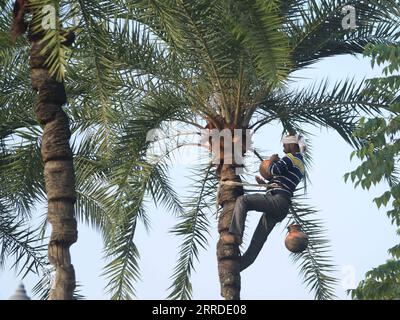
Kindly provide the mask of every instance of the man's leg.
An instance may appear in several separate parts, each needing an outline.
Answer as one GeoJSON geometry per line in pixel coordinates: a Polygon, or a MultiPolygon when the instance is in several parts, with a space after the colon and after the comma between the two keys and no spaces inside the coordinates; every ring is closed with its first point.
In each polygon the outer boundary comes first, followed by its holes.
{"type": "Polygon", "coordinates": [[[232,219],[230,227],[229,232],[238,236],[242,237],[244,232],[245,222],[247,216],[247,212],[253,210],[261,212],[268,211],[269,207],[269,203],[265,196],[261,194],[251,194],[245,195],[239,197],[236,201],[232,219]]]}
{"type": "Polygon", "coordinates": [[[250,244],[248,248],[241,258],[240,267],[242,271],[252,264],[254,262],[266,241],[268,236],[273,229],[277,222],[274,218],[266,213],[264,213],[260,219],[256,229],[254,233],[250,244]]]}
{"type": "Polygon", "coordinates": [[[270,195],[266,197],[266,206],[270,210],[266,210],[261,218],[252,238],[251,242],[247,250],[242,257],[241,262],[241,270],[243,270],[253,263],[258,255],[267,239],[268,236],[278,222],[280,222],[286,217],[290,203],[290,199],[286,199],[279,196],[272,196],[270,195]]]}

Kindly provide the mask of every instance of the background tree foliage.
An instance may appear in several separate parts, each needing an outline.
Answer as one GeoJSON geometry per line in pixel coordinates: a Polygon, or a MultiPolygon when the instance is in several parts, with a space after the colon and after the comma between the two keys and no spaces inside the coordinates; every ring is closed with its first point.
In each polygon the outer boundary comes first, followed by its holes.
{"type": "MultiPolygon", "coordinates": [[[[355,185],[367,190],[382,181],[388,182],[389,189],[374,200],[378,208],[385,205],[392,208],[386,213],[392,224],[398,227],[397,233],[400,237],[400,167],[399,163],[400,157],[400,76],[400,45],[383,45],[367,46],[365,54],[372,58],[372,65],[383,65],[384,76],[368,80],[365,94],[375,96],[386,96],[391,102],[387,111],[383,116],[361,119],[359,126],[354,135],[363,141],[362,147],[352,153],[351,157],[357,156],[363,162],[354,171],[346,174],[345,179],[350,178],[355,185]]],[[[367,272],[366,277],[355,290],[351,290],[351,294],[354,299],[400,299],[400,243],[388,250],[392,258],[385,263],[367,272]]]]}

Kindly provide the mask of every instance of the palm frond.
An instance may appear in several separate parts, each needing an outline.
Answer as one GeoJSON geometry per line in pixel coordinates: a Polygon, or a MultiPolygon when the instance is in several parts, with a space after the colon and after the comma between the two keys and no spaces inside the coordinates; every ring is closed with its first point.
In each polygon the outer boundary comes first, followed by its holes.
{"type": "Polygon", "coordinates": [[[145,146],[147,142],[146,139],[148,133],[152,130],[161,129],[166,126],[168,122],[175,120],[184,122],[192,117],[191,111],[186,109],[188,102],[183,95],[168,88],[164,87],[156,88],[151,86],[150,88],[152,92],[143,97],[134,107],[137,108],[132,116],[126,120],[122,142],[133,141],[140,141],[141,147],[145,146]]]}
{"type": "Polygon", "coordinates": [[[109,157],[112,144],[115,143],[116,135],[115,125],[120,118],[121,104],[117,93],[121,85],[121,80],[118,76],[118,71],[120,67],[120,63],[116,57],[114,51],[108,48],[113,48],[112,35],[113,28],[112,23],[114,16],[124,10],[119,5],[119,1],[101,1],[101,10],[98,1],[90,0],[86,1],[76,0],[74,4],[76,17],[78,23],[76,27],[77,37],[73,58],[70,62],[67,70],[75,80],[71,81],[67,87],[67,93],[74,93],[74,99],[70,101],[72,112],[81,118],[81,123],[85,121],[95,127],[97,133],[95,137],[99,142],[105,157],[109,157]]]}
{"type": "MultiPolygon", "coordinates": [[[[31,127],[37,125],[32,108],[26,108],[30,105],[33,105],[35,94],[32,92],[29,77],[29,66],[26,62],[28,59],[28,51],[26,46],[17,44],[12,47],[9,35],[8,24],[5,25],[1,24],[0,31],[0,142],[10,138],[10,136],[15,133],[15,130],[26,127],[31,127]]],[[[0,21],[6,13],[2,11],[0,15],[0,21]]]]}
{"type": "Polygon", "coordinates": [[[382,1],[359,1],[353,4],[356,11],[356,18],[357,28],[354,30],[347,30],[343,28],[342,21],[345,15],[342,12],[342,8],[350,3],[347,1],[321,1],[309,0],[306,5],[303,3],[298,6],[299,15],[288,16],[287,27],[292,49],[292,55],[295,65],[294,70],[307,66],[323,58],[341,54],[349,54],[362,53],[365,45],[369,43],[380,43],[396,41],[400,34],[395,22],[398,15],[400,6],[398,2],[394,0],[382,1]]]}
{"type": "Polygon", "coordinates": [[[324,235],[324,229],[322,225],[322,221],[313,217],[318,211],[300,202],[302,200],[295,197],[290,208],[290,220],[301,225],[302,230],[308,235],[309,239],[308,248],[301,253],[295,254],[291,254],[292,260],[299,265],[300,274],[303,278],[303,282],[310,290],[314,292],[315,299],[324,300],[335,298],[334,287],[337,281],[331,274],[335,271],[335,267],[332,262],[331,257],[326,254],[329,252],[329,242],[324,235]]]}
{"type": "Polygon", "coordinates": [[[231,23],[233,33],[236,37],[249,52],[249,54],[254,59],[256,68],[261,79],[263,79],[267,82],[272,83],[278,83],[283,80],[285,80],[290,69],[289,48],[289,42],[287,36],[282,30],[282,26],[283,20],[281,16],[281,1],[267,1],[247,0],[228,4],[232,7],[233,12],[227,15],[232,19],[231,23]]]}
{"type": "Polygon", "coordinates": [[[329,89],[329,82],[325,81],[319,85],[297,92],[290,93],[283,91],[281,93],[277,92],[275,97],[267,98],[260,106],[258,113],[259,118],[252,126],[256,126],[256,130],[263,125],[277,119],[283,123],[287,123],[294,127],[298,128],[305,124],[318,125],[324,127],[331,128],[338,132],[345,141],[354,145],[358,145],[359,141],[352,134],[360,117],[362,112],[370,114],[379,113],[380,108],[387,108],[390,102],[385,100],[382,96],[378,97],[374,97],[365,93],[364,81],[358,84],[351,80],[335,83],[332,89],[329,89]]]}
{"type": "Polygon", "coordinates": [[[40,152],[40,131],[33,127],[28,127],[28,129],[17,129],[13,135],[14,143],[6,142],[4,152],[0,152],[0,187],[2,198],[8,205],[12,207],[23,217],[29,216],[31,210],[35,202],[44,199],[44,186],[43,169],[43,165],[40,152]]]}
{"type": "Polygon", "coordinates": [[[195,270],[194,264],[198,259],[199,247],[205,249],[208,243],[206,235],[209,234],[209,230],[210,224],[208,218],[210,207],[210,203],[215,202],[215,197],[217,186],[217,180],[211,171],[213,166],[209,164],[206,167],[202,166],[193,171],[193,177],[200,177],[192,180],[193,190],[187,200],[184,204],[185,212],[180,218],[181,222],[176,225],[171,231],[174,235],[183,236],[183,242],[180,248],[179,259],[172,275],[173,283],[169,288],[171,291],[168,297],[170,299],[180,299],[184,300],[191,299],[192,293],[192,285],[190,281],[191,274],[195,270]]]}
{"type": "Polygon", "coordinates": [[[108,292],[112,293],[112,299],[131,299],[135,294],[133,284],[139,277],[138,261],[139,257],[139,253],[133,240],[138,220],[140,218],[145,227],[149,229],[149,221],[144,207],[145,197],[147,194],[157,197],[153,200],[164,202],[169,208],[176,208],[179,212],[180,206],[175,193],[170,187],[165,175],[161,172],[157,164],[152,164],[141,161],[134,158],[134,162],[119,161],[119,165],[115,167],[111,175],[109,190],[113,190],[109,197],[112,201],[108,207],[114,212],[111,216],[115,223],[112,230],[107,233],[105,253],[106,258],[113,259],[105,267],[104,275],[109,279],[107,286],[108,292]],[[159,186],[162,186],[159,191],[154,189],[159,186]]]}
{"type": "Polygon", "coordinates": [[[115,239],[106,246],[105,253],[107,258],[113,257],[113,259],[105,266],[103,276],[106,276],[109,280],[107,287],[107,292],[112,294],[112,300],[131,300],[135,295],[135,291],[132,283],[139,278],[139,270],[138,265],[139,253],[136,246],[133,241],[137,220],[137,215],[133,215],[125,224],[119,226],[115,239]]]}
{"type": "Polygon", "coordinates": [[[113,229],[118,211],[119,202],[115,202],[115,194],[109,190],[112,190],[107,179],[107,175],[110,171],[109,162],[103,160],[96,139],[92,139],[91,133],[82,137],[77,145],[73,144],[74,154],[75,152],[74,162],[76,178],[76,193],[77,197],[75,205],[76,215],[79,220],[86,223],[101,232],[105,238],[108,229],[113,229]]]}
{"type": "Polygon", "coordinates": [[[33,17],[30,23],[30,27],[33,34],[43,34],[41,40],[44,46],[41,52],[46,58],[45,64],[49,69],[50,74],[60,81],[64,80],[67,61],[68,48],[64,43],[66,40],[66,33],[61,29],[63,20],[60,13],[61,1],[59,0],[33,0],[29,2],[29,9],[33,17]]]}
{"type": "Polygon", "coordinates": [[[178,65],[174,64],[175,60],[172,53],[168,51],[165,45],[159,42],[148,26],[141,23],[127,16],[125,19],[116,19],[112,22],[114,27],[113,29],[109,31],[111,38],[112,44],[113,56],[116,60],[119,71],[119,75],[123,82],[122,90],[124,95],[129,95],[132,99],[138,97],[145,91],[152,90],[151,83],[157,87],[157,83],[172,83],[172,80],[176,78],[180,71],[178,65]]]}
{"type": "Polygon", "coordinates": [[[157,206],[157,202],[163,204],[169,212],[172,212],[178,215],[182,214],[183,208],[178,195],[171,185],[171,182],[168,176],[168,166],[164,163],[157,163],[153,168],[151,177],[148,185],[149,193],[157,206]]]}
{"type": "Polygon", "coordinates": [[[40,299],[38,300],[48,300],[50,295],[50,292],[52,284],[52,276],[49,270],[43,273],[41,277],[35,285],[32,290],[33,295],[34,295],[40,299]]]}
{"type": "Polygon", "coordinates": [[[95,225],[102,233],[105,246],[105,257],[108,262],[104,269],[103,275],[109,280],[106,287],[108,293],[111,293],[113,299],[129,299],[133,298],[135,294],[133,285],[139,276],[138,261],[139,255],[135,244],[133,240],[135,232],[138,217],[144,217],[144,224],[148,223],[144,210],[140,208],[144,195],[145,189],[142,185],[133,185],[131,176],[127,176],[127,180],[124,185],[118,178],[118,174],[122,178],[122,172],[118,171],[118,166],[111,171],[110,177],[95,171],[92,175],[85,179],[78,190],[78,202],[80,206],[78,213],[81,213],[81,217],[95,225]]]}
{"type": "Polygon", "coordinates": [[[22,222],[12,215],[4,204],[0,202],[0,267],[4,267],[6,261],[13,259],[14,261],[12,267],[16,269],[24,278],[29,272],[38,273],[44,269],[46,265],[46,246],[44,245],[38,244],[39,241],[36,230],[31,230],[22,222]]]}

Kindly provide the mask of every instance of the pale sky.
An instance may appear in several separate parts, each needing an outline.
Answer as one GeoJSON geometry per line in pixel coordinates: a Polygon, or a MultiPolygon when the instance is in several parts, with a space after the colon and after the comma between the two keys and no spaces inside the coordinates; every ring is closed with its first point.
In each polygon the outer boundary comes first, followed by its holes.
{"type": "MultiPolygon", "coordinates": [[[[320,210],[318,217],[324,220],[328,237],[331,241],[333,260],[338,270],[335,275],[339,280],[336,289],[337,296],[342,299],[348,299],[345,289],[362,279],[366,271],[382,263],[388,258],[387,249],[393,246],[397,241],[394,228],[385,214],[386,209],[378,210],[372,200],[386,189],[384,185],[373,188],[368,192],[361,189],[354,189],[351,183],[344,183],[343,175],[355,168],[358,162],[354,160],[350,162],[351,147],[344,142],[339,135],[331,131],[307,128],[315,135],[312,139],[313,155],[314,164],[310,173],[312,184],[308,186],[308,203],[320,210]]],[[[168,296],[167,290],[171,283],[170,277],[178,254],[180,240],[167,232],[177,223],[176,219],[162,208],[157,209],[148,204],[152,229],[148,234],[140,224],[137,230],[135,240],[140,252],[141,280],[136,285],[138,299],[164,299],[168,296]]],[[[312,299],[313,297],[303,285],[284,245],[285,232],[284,223],[273,231],[255,263],[242,273],[242,299],[312,299]]],[[[72,246],[72,258],[78,280],[82,286],[82,294],[89,299],[110,299],[103,289],[107,281],[101,275],[104,264],[102,260],[102,241],[99,235],[80,223],[78,242],[72,246]]],[[[292,86],[304,87],[327,78],[333,81],[354,77],[358,80],[378,75],[380,71],[376,68],[372,70],[368,59],[350,57],[346,56],[327,59],[316,64],[312,68],[295,74],[302,78],[292,86]]],[[[201,251],[200,262],[196,263],[196,271],[192,276],[194,299],[220,299],[216,257],[217,223],[213,221],[208,251],[201,251]]],[[[268,126],[255,135],[254,144],[268,153],[278,153],[282,155],[280,140],[281,128],[276,126],[268,126]]],[[[19,281],[13,271],[0,270],[0,299],[7,299],[15,290],[19,281]]],[[[188,169],[179,163],[172,170],[172,178],[180,195],[188,188],[188,169]]],[[[247,233],[252,234],[260,216],[258,212],[250,212],[248,222],[247,233]]],[[[30,275],[23,280],[29,295],[37,280],[35,276],[30,275]]]]}

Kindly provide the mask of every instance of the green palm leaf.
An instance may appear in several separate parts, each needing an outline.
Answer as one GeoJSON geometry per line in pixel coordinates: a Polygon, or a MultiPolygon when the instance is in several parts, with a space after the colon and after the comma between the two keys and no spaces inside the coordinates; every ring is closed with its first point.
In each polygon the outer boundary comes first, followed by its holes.
{"type": "Polygon", "coordinates": [[[319,1],[309,0],[306,5],[300,4],[298,8],[299,15],[288,16],[287,27],[290,39],[292,50],[292,56],[295,63],[295,69],[302,68],[315,62],[319,59],[341,54],[349,54],[362,53],[364,46],[368,43],[379,43],[391,41],[395,41],[400,34],[395,22],[398,15],[400,6],[397,1],[360,1],[355,5],[357,30],[345,30],[342,26],[342,21],[345,15],[341,12],[344,6],[349,5],[348,1],[319,1]]]}
{"type": "Polygon", "coordinates": [[[301,128],[302,125],[307,124],[331,128],[337,131],[346,142],[355,145],[360,144],[356,137],[352,134],[363,112],[368,114],[379,113],[379,109],[388,107],[390,102],[382,96],[376,97],[366,94],[364,82],[358,84],[353,81],[348,81],[338,82],[330,90],[328,81],[298,92],[289,92],[282,90],[282,92],[277,92],[260,104],[257,113],[262,116],[252,125],[256,130],[262,126],[276,119],[294,128],[301,128]]]}
{"type": "Polygon", "coordinates": [[[179,259],[172,275],[173,283],[168,290],[172,290],[167,298],[172,299],[177,299],[184,300],[191,299],[192,295],[192,285],[190,281],[191,274],[194,270],[194,264],[198,259],[199,247],[206,249],[208,242],[206,236],[209,232],[210,224],[208,216],[210,211],[210,203],[215,202],[215,194],[217,186],[217,180],[211,170],[213,166],[207,165],[206,167],[202,166],[193,171],[193,177],[200,177],[192,180],[193,190],[190,195],[184,203],[185,212],[179,217],[181,221],[170,231],[175,235],[183,237],[183,242],[180,248],[179,259]]]}
{"type": "Polygon", "coordinates": [[[293,261],[299,265],[299,270],[305,284],[310,290],[315,292],[315,299],[324,300],[335,298],[334,287],[337,281],[331,274],[335,271],[335,267],[332,262],[331,257],[327,255],[329,248],[329,242],[324,235],[324,229],[322,225],[322,221],[313,217],[318,211],[300,202],[302,199],[294,199],[290,211],[291,216],[290,220],[301,225],[303,231],[308,235],[309,239],[308,249],[298,254],[291,254],[293,261]]]}
{"type": "Polygon", "coordinates": [[[24,278],[30,271],[37,274],[40,272],[46,267],[46,245],[38,244],[39,240],[37,233],[37,230],[30,230],[25,223],[21,221],[12,215],[7,207],[0,201],[0,267],[4,268],[5,263],[13,258],[14,260],[12,268],[15,268],[24,278]]]}

